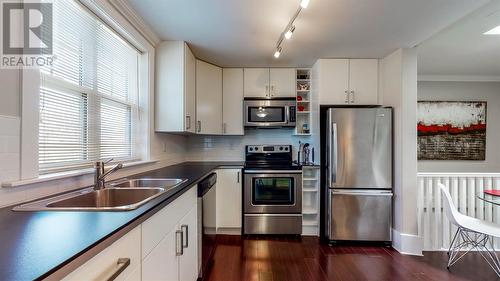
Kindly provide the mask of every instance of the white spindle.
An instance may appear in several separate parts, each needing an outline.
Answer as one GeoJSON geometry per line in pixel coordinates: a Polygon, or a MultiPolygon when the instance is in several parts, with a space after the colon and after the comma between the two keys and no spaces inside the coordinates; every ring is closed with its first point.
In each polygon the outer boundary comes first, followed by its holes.
{"type": "Polygon", "coordinates": [[[478,194],[482,194],[484,189],[484,177],[480,177],[476,178],[476,188],[474,196],[474,202],[475,200],[477,210],[476,211],[476,217],[480,219],[484,220],[484,201],[479,199],[477,196],[478,194]]]}
{"type": "Polygon", "coordinates": [[[431,223],[432,201],[433,199],[431,195],[432,193],[432,178],[427,178],[426,181],[424,198],[425,202],[424,224],[425,225],[424,230],[424,236],[429,238],[425,241],[424,245],[427,249],[432,247],[431,231],[431,223]]]}
{"type": "MultiPolygon", "coordinates": [[[[443,242],[441,246],[442,247],[446,245],[449,245],[450,241],[450,227],[451,223],[447,220],[443,210],[442,209],[441,213],[443,229],[442,236],[442,240],[443,242]]],[[[450,192],[450,177],[445,177],[441,184],[445,185],[447,188],[448,192],[450,192]]]]}

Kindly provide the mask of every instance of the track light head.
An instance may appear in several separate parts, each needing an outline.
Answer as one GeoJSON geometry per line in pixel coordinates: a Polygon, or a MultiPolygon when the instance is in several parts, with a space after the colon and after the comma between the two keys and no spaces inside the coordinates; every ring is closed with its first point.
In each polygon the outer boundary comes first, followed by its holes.
{"type": "Polygon", "coordinates": [[[310,0],[300,0],[300,6],[305,9],[306,8],[308,7],[310,0]]]}
{"type": "Polygon", "coordinates": [[[295,26],[291,26],[286,32],[284,35],[284,36],[287,40],[291,38],[295,29],[295,26]]]}
{"type": "Polygon", "coordinates": [[[282,49],[281,47],[277,47],[276,52],[275,50],[274,56],[275,58],[279,58],[281,53],[282,49]]]}

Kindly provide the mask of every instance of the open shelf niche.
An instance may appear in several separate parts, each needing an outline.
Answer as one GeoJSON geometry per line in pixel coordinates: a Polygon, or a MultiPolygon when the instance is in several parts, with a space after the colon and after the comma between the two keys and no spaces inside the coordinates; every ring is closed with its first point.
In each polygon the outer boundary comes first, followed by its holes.
{"type": "Polygon", "coordinates": [[[296,69],[296,86],[297,110],[296,119],[297,119],[295,131],[295,135],[302,135],[307,136],[311,135],[311,73],[311,69],[307,68],[296,69]]]}
{"type": "Polygon", "coordinates": [[[319,212],[320,196],[320,170],[319,166],[303,166],[302,195],[303,195],[302,204],[303,211],[302,212],[303,221],[302,234],[310,236],[319,236],[319,212]]]}

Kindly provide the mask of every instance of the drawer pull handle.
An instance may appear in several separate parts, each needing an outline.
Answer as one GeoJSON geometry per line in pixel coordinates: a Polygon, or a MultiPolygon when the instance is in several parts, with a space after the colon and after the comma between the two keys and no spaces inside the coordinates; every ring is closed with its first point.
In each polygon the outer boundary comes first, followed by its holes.
{"type": "Polygon", "coordinates": [[[114,273],[108,278],[105,280],[109,281],[112,281],[116,279],[130,264],[130,258],[119,258],[117,262],[117,266],[118,266],[114,273]]]}
{"type": "Polygon", "coordinates": [[[183,236],[183,243],[182,247],[184,248],[188,248],[189,244],[188,240],[189,234],[189,230],[188,225],[181,225],[181,229],[183,233],[184,235],[185,233],[185,239],[183,236]]]}
{"type": "Polygon", "coordinates": [[[176,256],[180,256],[183,255],[183,232],[181,230],[177,230],[175,234],[176,236],[176,256]]]}

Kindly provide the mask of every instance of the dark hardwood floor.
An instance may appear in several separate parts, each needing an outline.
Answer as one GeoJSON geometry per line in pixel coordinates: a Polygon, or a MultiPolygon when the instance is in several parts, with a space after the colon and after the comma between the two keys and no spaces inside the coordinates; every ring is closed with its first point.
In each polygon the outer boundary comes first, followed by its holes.
{"type": "Polygon", "coordinates": [[[346,281],[357,280],[469,280],[500,280],[477,253],[469,254],[449,271],[445,268],[447,256],[445,252],[426,252],[423,257],[406,256],[400,254],[392,248],[380,246],[353,246],[343,245],[331,247],[326,244],[320,244],[318,238],[308,237],[303,238],[295,237],[284,238],[272,237],[256,237],[220,236],[211,273],[208,281],[326,281],[339,280],[346,281]]]}

